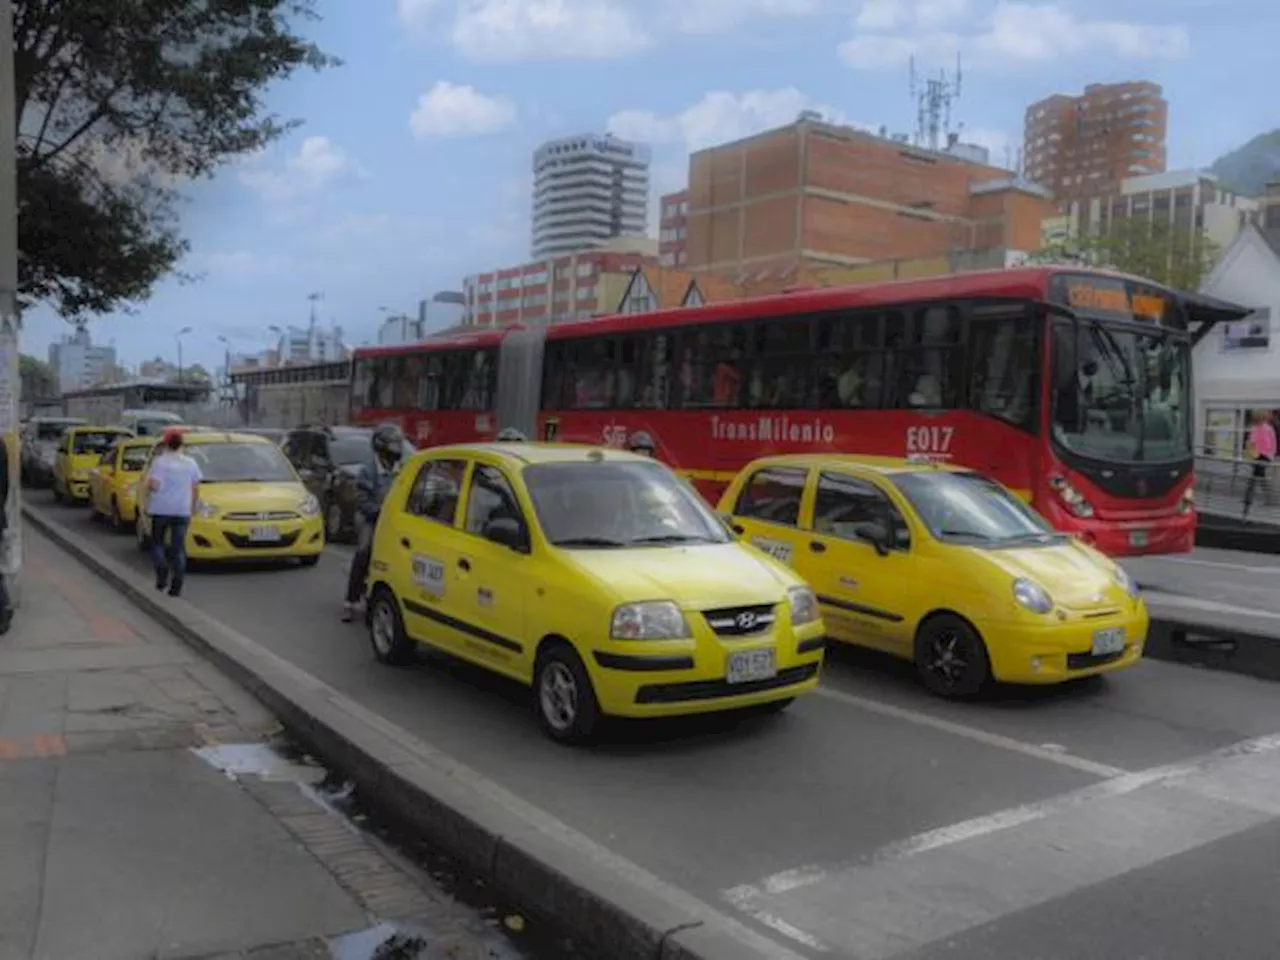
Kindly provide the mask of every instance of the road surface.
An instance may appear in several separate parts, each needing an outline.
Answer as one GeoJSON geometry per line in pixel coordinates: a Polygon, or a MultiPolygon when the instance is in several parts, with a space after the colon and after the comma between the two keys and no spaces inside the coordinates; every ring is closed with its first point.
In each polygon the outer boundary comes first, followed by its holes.
{"type": "MultiPolygon", "coordinates": [[[[556,747],[539,733],[522,690],[436,658],[402,672],[374,663],[363,628],[337,620],[349,551],[334,546],[315,568],[194,571],[183,596],[383,716],[440,747],[686,896],[714,906],[803,957],[868,958],[1260,957],[1273,955],[1280,919],[1271,902],[1280,877],[1280,699],[1275,686],[1250,678],[1147,661],[1125,674],[1051,690],[1013,691],[974,706],[939,702],[918,689],[908,668],[870,655],[842,652],[831,657],[821,690],[780,717],[626,726],[591,752],[556,747]]],[[[38,491],[27,499],[132,565],[145,568],[131,537],[112,537],[77,510],[52,507],[38,491]]],[[[1218,568],[1142,564],[1208,588],[1218,568]]],[[[1280,564],[1258,561],[1249,576],[1280,583],[1280,564]]]]}

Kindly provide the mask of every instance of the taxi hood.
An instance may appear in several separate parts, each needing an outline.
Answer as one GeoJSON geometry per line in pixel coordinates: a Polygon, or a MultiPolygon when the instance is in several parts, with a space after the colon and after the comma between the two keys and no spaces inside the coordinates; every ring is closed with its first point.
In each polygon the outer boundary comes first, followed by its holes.
{"type": "Polygon", "coordinates": [[[205,482],[199,484],[198,498],[221,512],[234,511],[254,512],[268,510],[282,510],[297,511],[308,493],[299,481],[260,482],[205,482]]]}
{"type": "Polygon", "coordinates": [[[685,609],[714,609],[724,607],[785,602],[787,588],[800,582],[787,570],[753,549],[735,541],[723,544],[700,544],[610,549],[560,549],[560,555],[565,563],[614,593],[619,603],[669,599],[685,609]]]}
{"type": "Polygon", "coordinates": [[[991,564],[1013,578],[1025,578],[1040,584],[1062,607],[1078,609],[1096,607],[1101,603],[1114,604],[1127,594],[1113,573],[1114,564],[1073,539],[1065,543],[1002,549],[990,549],[977,551],[991,564]]]}

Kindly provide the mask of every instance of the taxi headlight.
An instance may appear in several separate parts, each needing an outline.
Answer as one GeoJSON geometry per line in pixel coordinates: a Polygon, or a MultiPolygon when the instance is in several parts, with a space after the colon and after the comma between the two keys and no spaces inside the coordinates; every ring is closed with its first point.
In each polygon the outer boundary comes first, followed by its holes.
{"type": "Polygon", "coordinates": [[[791,625],[799,626],[811,623],[820,619],[820,612],[816,595],[808,586],[794,586],[788,589],[788,598],[791,610],[791,625]]]}
{"type": "Polygon", "coordinates": [[[1024,608],[1038,614],[1048,614],[1053,608],[1053,602],[1051,597],[1043,587],[1034,581],[1023,578],[1017,578],[1013,584],[1013,593],[1015,601],[1024,608]]]}
{"type": "Polygon", "coordinates": [[[194,506],[194,511],[197,516],[204,519],[211,519],[217,516],[219,511],[217,507],[201,499],[197,499],[194,506]]]}
{"type": "Polygon", "coordinates": [[[688,623],[678,606],[672,601],[649,601],[620,605],[612,615],[610,634],[613,639],[624,640],[660,640],[689,638],[691,633],[688,623]]]}
{"type": "Polygon", "coordinates": [[[317,498],[313,494],[308,494],[299,504],[299,510],[305,516],[316,516],[320,511],[320,504],[317,498]]]}
{"type": "Polygon", "coordinates": [[[1139,596],[1140,592],[1140,588],[1138,582],[1125,570],[1117,565],[1113,569],[1113,577],[1118,585],[1122,586],[1126,590],[1130,597],[1135,598],[1139,596]]]}

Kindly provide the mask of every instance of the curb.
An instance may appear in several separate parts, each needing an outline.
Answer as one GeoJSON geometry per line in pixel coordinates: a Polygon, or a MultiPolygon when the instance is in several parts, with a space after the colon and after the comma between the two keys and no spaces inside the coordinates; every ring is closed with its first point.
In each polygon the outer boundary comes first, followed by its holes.
{"type": "Polygon", "coordinates": [[[1265,681],[1280,682],[1280,637],[1241,630],[1237,627],[1219,626],[1192,621],[1152,615],[1144,657],[1157,660],[1248,676],[1265,681]]]}
{"type": "Polygon", "coordinates": [[[122,565],[62,524],[23,507],[23,519],[257,697],[301,744],[332,768],[354,781],[363,801],[425,839],[477,879],[487,883],[515,908],[570,934],[594,954],[609,960],[801,960],[800,955],[610,853],[467,767],[181,599],[159,598],[148,579],[122,565]]]}

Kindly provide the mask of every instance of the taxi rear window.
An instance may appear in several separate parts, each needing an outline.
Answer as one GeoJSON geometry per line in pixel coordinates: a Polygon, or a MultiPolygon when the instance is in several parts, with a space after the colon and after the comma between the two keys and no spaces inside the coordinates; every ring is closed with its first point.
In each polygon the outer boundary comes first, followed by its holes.
{"type": "Polygon", "coordinates": [[[116,432],[79,432],[74,435],[72,443],[72,454],[102,453],[121,436],[116,432]]]}

